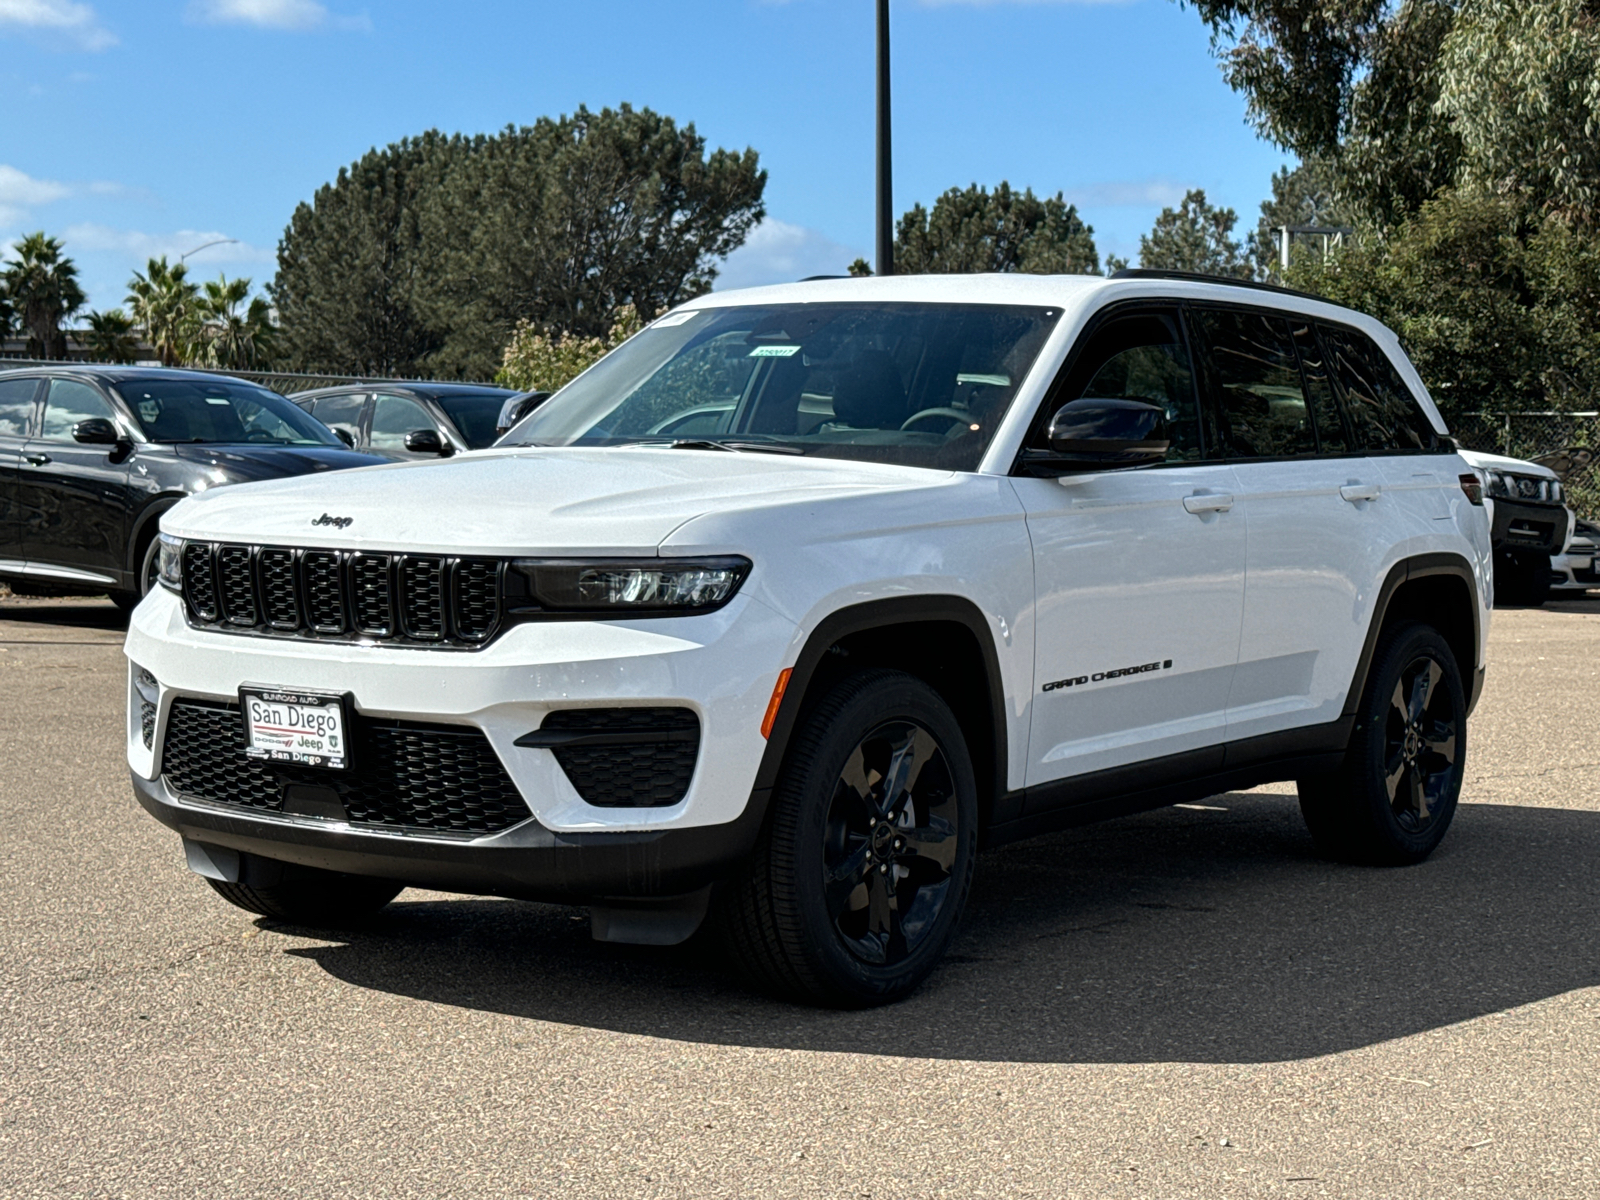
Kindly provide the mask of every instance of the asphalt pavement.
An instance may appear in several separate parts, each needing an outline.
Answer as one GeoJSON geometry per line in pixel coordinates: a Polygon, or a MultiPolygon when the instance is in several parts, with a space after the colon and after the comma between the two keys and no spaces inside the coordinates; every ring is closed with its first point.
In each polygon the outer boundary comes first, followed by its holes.
{"type": "Polygon", "coordinates": [[[594,944],[580,910],[408,891],[362,933],[329,938],[234,910],[185,870],[178,840],[133,802],[123,758],[124,673],[118,613],[104,601],[0,601],[0,1197],[1199,1197],[1592,1197],[1600,1195],[1600,738],[1600,600],[1496,613],[1486,694],[1470,728],[1465,804],[1440,852],[1419,868],[1380,871],[1330,865],[1315,858],[1288,785],[1226,796],[994,851],[980,859],[970,916],[946,965],[908,1002],[861,1014],[780,1005],[744,989],[705,948],[650,950],[594,944]]]}

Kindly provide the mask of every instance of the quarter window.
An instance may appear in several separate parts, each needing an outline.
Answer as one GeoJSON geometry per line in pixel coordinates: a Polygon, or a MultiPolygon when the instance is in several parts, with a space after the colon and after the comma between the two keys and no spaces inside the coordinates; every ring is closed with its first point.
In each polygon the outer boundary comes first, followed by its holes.
{"type": "Polygon", "coordinates": [[[38,384],[37,378],[0,380],[0,436],[21,438],[27,436],[38,384]]]}
{"type": "Polygon", "coordinates": [[[377,395],[371,425],[370,446],[375,449],[405,453],[405,436],[412,432],[422,430],[437,430],[437,426],[421,405],[408,397],[393,395],[377,395]]]}
{"type": "Polygon", "coordinates": [[[1255,458],[1312,455],[1317,449],[1312,420],[1306,399],[1289,322],[1281,317],[1235,309],[1195,309],[1192,313],[1207,371],[1212,399],[1208,428],[1212,458],[1255,458]]]}
{"type": "Polygon", "coordinates": [[[1434,450],[1438,447],[1438,436],[1407,385],[1385,353],[1366,335],[1357,331],[1323,326],[1321,332],[1328,349],[1333,372],[1340,385],[1358,449],[1370,453],[1434,450]]]}
{"type": "Polygon", "coordinates": [[[82,421],[94,418],[103,418],[118,424],[115,412],[109,402],[89,385],[74,380],[52,379],[50,385],[45,410],[41,437],[46,440],[59,441],[72,441],[73,427],[82,421]]]}

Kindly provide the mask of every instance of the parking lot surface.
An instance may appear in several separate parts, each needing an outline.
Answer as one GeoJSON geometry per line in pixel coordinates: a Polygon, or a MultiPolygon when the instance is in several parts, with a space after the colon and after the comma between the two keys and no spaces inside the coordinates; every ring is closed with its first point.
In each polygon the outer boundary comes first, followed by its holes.
{"type": "Polygon", "coordinates": [[[1438,855],[1412,870],[1349,869],[1315,859],[1288,785],[1227,796],[989,852],[980,861],[970,915],[948,962],[910,1001],[865,1014],[783,1006],[742,989],[707,949],[649,950],[594,944],[579,910],[409,891],[359,935],[322,937],[233,910],[184,868],[178,840],[134,804],[123,759],[124,672],[117,613],[105,602],[0,599],[0,1196],[1304,1197],[1592,1197],[1600,1193],[1600,738],[1600,601],[1496,613],[1486,694],[1471,726],[1465,804],[1438,855]]]}

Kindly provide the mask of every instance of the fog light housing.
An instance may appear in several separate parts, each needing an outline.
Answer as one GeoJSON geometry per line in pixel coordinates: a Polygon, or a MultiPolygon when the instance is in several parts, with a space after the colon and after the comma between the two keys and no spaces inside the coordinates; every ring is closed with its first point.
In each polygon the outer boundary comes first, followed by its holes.
{"type": "Polygon", "coordinates": [[[153,674],[141,666],[132,665],[134,687],[139,697],[141,731],[143,744],[146,749],[152,748],[160,693],[160,686],[153,674]]]}

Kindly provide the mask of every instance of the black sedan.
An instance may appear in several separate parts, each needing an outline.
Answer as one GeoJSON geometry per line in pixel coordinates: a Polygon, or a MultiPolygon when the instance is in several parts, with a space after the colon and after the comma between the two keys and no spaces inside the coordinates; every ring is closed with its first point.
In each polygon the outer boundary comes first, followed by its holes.
{"type": "Polygon", "coordinates": [[[512,390],[470,384],[399,382],[390,384],[352,384],[295,394],[290,398],[356,448],[367,449],[390,457],[412,459],[450,456],[456,452],[486,448],[496,440],[496,421],[507,400],[521,394],[512,390]]]}
{"type": "Polygon", "coordinates": [[[22,594],[107,593],[121,606],[130,610],[154,582],[159,514],[187,495],[221,485],[378,464],[382,458],[350,449],[328,429],[282,397],[255,384],[215,374],[179,370],[63,365],[58,367],[0,372],[0,579],[22,594]]]}

